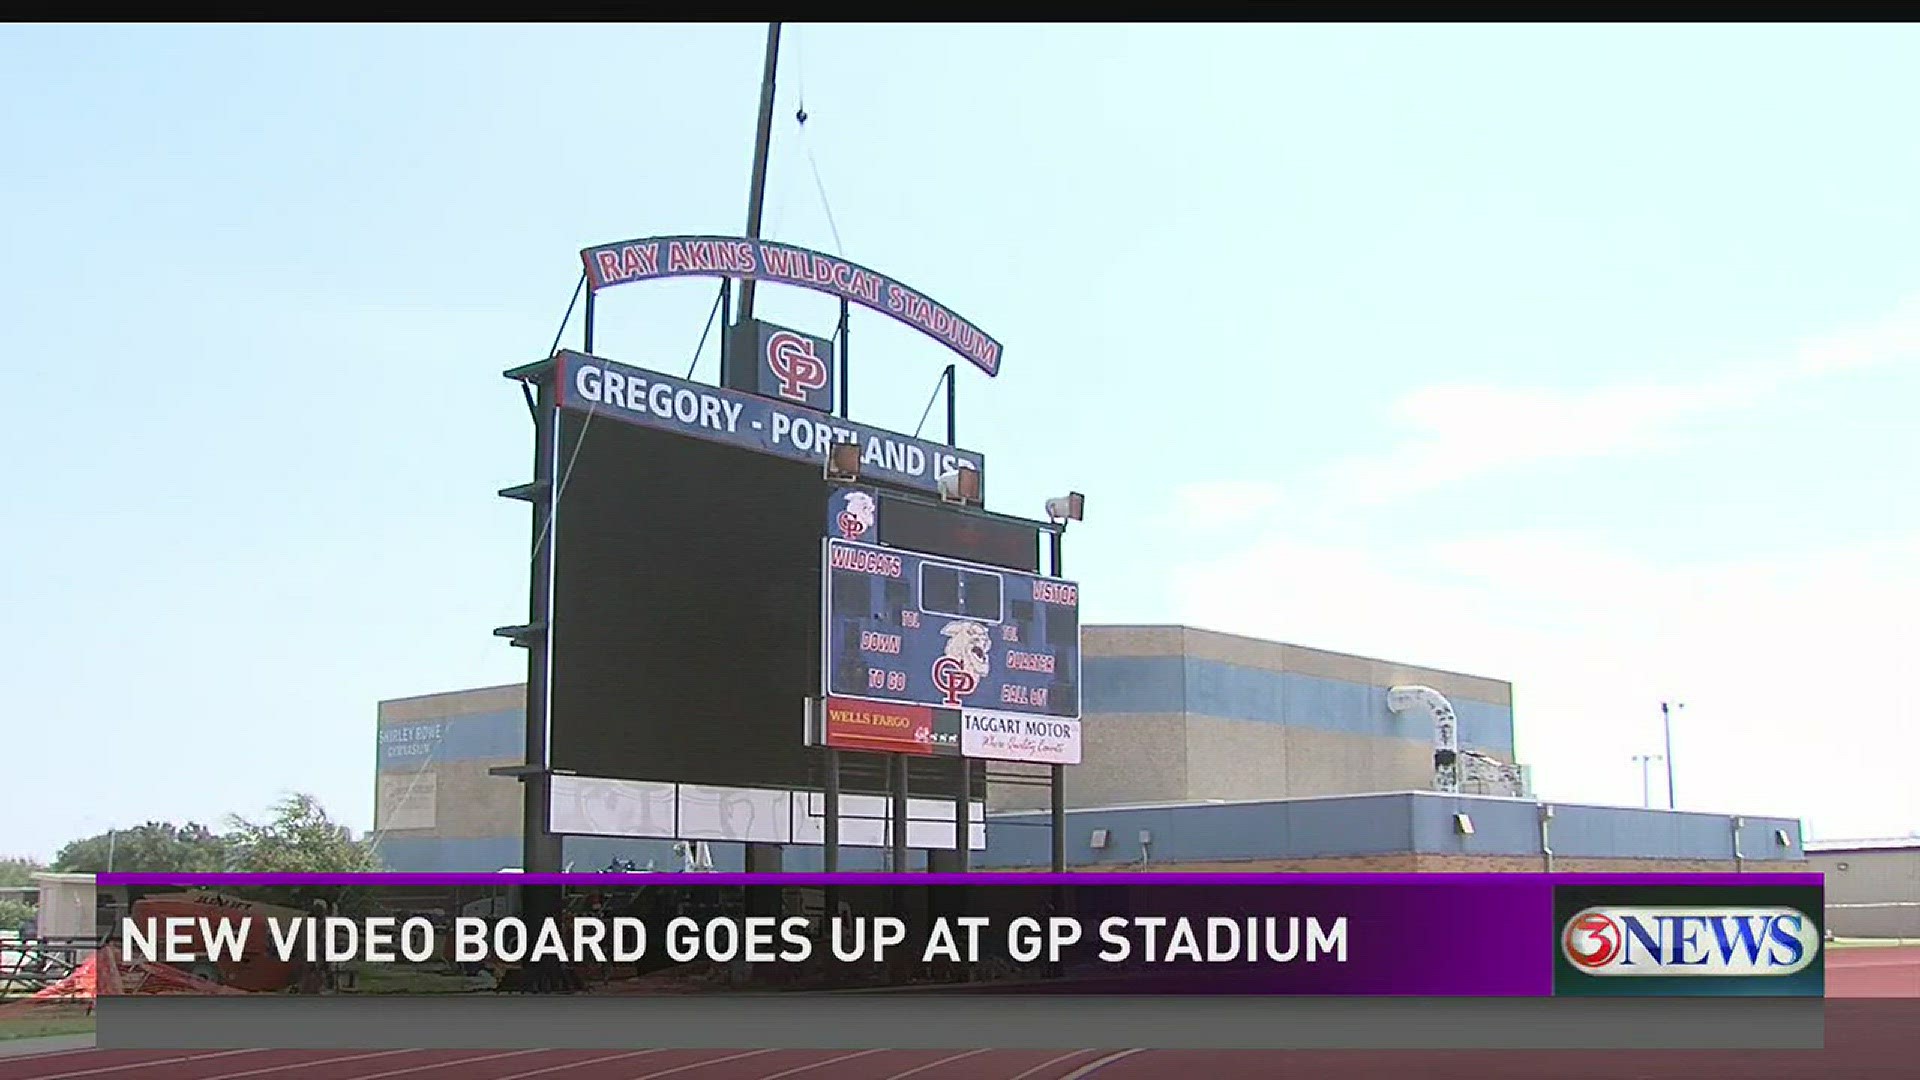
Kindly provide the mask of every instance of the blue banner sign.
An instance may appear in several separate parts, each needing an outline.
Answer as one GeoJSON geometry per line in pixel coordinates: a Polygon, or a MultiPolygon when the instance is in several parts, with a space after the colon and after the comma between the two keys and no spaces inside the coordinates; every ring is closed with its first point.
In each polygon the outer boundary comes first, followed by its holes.
{"type": "Polygon", "coordinates": [[[564,350],[554,358],[562,407],[593,412],[630,423],[797,460],[824,464],[827,447],[836,442],[858,443],[862,448],[862,478],[928,493],[938,493],[937,476],[963,465],[980,471],[983,493],[985,482],[983,458],[977,453],[898,434],[822,414],[803,406],[782,404],[756,395],[712,386],[564,350]]]}
{"type": "Polygon", "coordinates": [[[825,542],[823,664],[827,694],[948,709],[980,709],[1002,714],[1079,718],[1080,630],[1077,583],[829,537],[825,542]]]}

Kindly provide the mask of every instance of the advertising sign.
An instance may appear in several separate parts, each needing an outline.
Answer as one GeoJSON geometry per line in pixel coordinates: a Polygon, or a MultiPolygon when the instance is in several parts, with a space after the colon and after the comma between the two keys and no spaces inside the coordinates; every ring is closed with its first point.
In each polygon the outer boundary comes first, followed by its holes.
{"type": "Polygon", "coordinates": [[[758,320],[750,320],[737,326],[722,381],[730,388],[752,392],[768,398],[831,413],[835,402],[834,351],[833,341],[758,320]]]}
{"type": "Polygon", "coordinates": [[[902,283],[839,258],[785,244],[734,237],[706,236],[666,236],[613,242],[586,249],[580,252],[592,290],[639,281],[686,276],[745,278],[795,286],[833,295],[885,314],[928,335],[991,376],[998,374],[1002,349],[1000,343],[963,318],[902,283]]]}
{"type": "Polygon", "coordinates": [[[976,453],[827,416],[802,406],[786,405],[752,394],[716,387],[564,350],[556,356],[560,404],[567,409],[588,411],[629,423],[796,460],[823,463],[830,444],[847,441],[862,446],[861,476],[936,495],[939,475],[963,465],[980,471],[983,492],[985,483],[983,457],[976,453]]]}
{"type": "Polygon", "coordinates": [[[932,755],[933,709],[923,706],[831,697],[827,701],[824,732],[826,745],[841,749],[932,755]]]}
{"type": "Polygon", "coordinates": [[[961,729],[960,750],[965,757],[1056,765],[1077,765],[1082,761],[1081,720],[967,709],[960,712],[961,729]]]}
{"type": "Polygon", "coordinates": [[[827,694],[949,709],[976,708],[998,712],[1077,719],[1079,715],[1080,646],[1077,584],[1005,569],[830,538],[825,541],[823,664],[827,694]]]}

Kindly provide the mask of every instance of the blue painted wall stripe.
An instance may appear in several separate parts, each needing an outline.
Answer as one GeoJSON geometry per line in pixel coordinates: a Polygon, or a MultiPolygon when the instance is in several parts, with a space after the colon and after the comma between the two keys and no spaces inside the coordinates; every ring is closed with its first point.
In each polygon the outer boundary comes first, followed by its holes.
{"type": "MultiPolygon", "coordinates": [[[[1421,718],[1395,716],[1386,706],[1387,689],[1318,676],[1268,671],[1205,659],[1174,657],[1088,657],[1083,660],[1084,704],[1088,714],[1193,714],[1225,719],[1280,723],[1348,735],[1429,740],[1432,732],[1421,718]]],[[[1462,745],[1510,755],[1514,747],[1512,709],[1475,701],[1455,700],[1462,745]]]]}
{"type": "Polygon", "coordinates": [[[524,752],[524,713],[517,709],[468,714],[435,721],[419,721],[379,726],[379,769],[409,771],[426,765],[476,761],[520,760],[524,752]]]}

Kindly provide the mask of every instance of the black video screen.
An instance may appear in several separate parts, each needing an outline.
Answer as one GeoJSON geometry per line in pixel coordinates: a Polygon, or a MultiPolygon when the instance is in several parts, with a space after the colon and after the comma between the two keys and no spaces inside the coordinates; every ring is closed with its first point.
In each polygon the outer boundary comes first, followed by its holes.
{"type": "MultiPolygon", "coordinates": [[[[820,467],[561,410],[559,464],[565,476],[556,514],[550,755],[552,766],[585,776],[732,786],[819,789],[824,785],[824,754],[804,744],[804,700],[820,692],[824,480],[820,467]]],[[[953,797],[959,772],[950,759],[909,761],[910,794],[953,797]]],[[[886,792],[885,761],[878,754],[842,753],[842,788],[867,793],[886,792]]]]}
{"type": "Polygon", "coordinates": [[[943,506],[903,498],[883,497],[879,518],[879,543],[892,547],[1036,573],[1039,572],[1039,529],[1029,525],[971,514],[943,506]]]}

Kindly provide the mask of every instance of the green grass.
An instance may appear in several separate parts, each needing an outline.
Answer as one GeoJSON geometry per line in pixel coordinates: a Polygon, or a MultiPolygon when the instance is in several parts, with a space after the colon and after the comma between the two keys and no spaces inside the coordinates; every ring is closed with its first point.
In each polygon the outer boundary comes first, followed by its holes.
{"type": "Polygon", "coordinates": [[[95,1030],[95,1022],[92,1015],[76,1014],[65,1015],[27,1016],[0,1018],[0,1041],[19,1039],[81,1034],[92,1034],[95,1030]]]}

